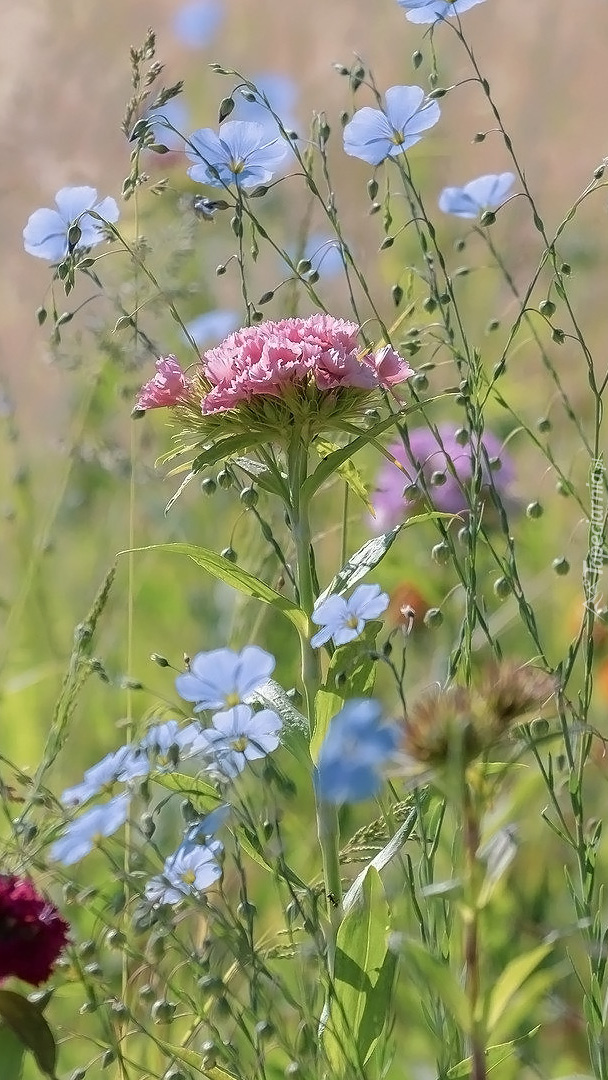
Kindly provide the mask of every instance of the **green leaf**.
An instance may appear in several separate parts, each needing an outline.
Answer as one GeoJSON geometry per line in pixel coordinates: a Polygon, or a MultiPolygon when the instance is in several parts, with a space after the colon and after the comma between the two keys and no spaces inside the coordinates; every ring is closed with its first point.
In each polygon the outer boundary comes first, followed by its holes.
{"type": "MultiPolygon", "coordinates": [[[[356,497],[362,501],[370,515],[374,514],[373,508],[369,498],[367,488],[360,473],[351,461],[347,461],[338,467],[337,472],[345,482],[356,497]]],[[[318,438],[315,442],[314,446],[320,456],[325,456],[340,449],[338,445],[327,440],[318,438]]]]}
{"type": "Polygon", "coordinates": [[[437,995],[443,1003],[447,1012],[451,1014],[463,1033],[468,1034],[470,1030],[469,1008],[465,992],[445,962],[432,955],[421,943],[407,938],[403,944],[402,948],[407,960],[411,961],[423,978],[429,992],[437,995]]]}
{"type": "MultiPolygon", "coordinates": [[[[269,863],[259,845],[251,834],[248,836],[243,828],[240,827],[235,830],[231,829],[241,847],[249,856],[258,865],[268,872],[276,876],[277,870],[277,866],[269,863]]],[[[281,865],[281,871],[289,880],[294,887],[298,889],[306,890],[307,886],[297,874],[284,862],[281,865]]]]}
{"type": "Polygon", "coordinates": [[[349,1067],[358,1067],[368,1060],[381,1034],[388,1016],[394,976],[395,957],[387,952],[387,939],[389,912],[380,878],[374,869],[368,868],[363,885],[355,901],[343,920],[337,933],[334,978],[334,991],[324,1031],[325,1048],[331,1064],[338,1072],[348,1072],[349,1067]]]}
{"type": "MultiPolygon", "coordinates": [[[[501,1064],[516,1053],[518,1046],[532,1038],[540,1030],[540,1024],[523,1036],[516,1039],[489,1047],[485,1050],[486,1069],[488,1073],[501,1064]]],[[[447,1076],[450,1080],[470,1080],[473,1061],[470,1056],[456,1065],[448,1071],[447,1076]]]]}
{"type": "Polygon", "coordinates": [[[512,960],[505,968],[496,982],[489,998],[487,1021],[487,1030],[490,1035],[510,1003],[525,981],[532,973],[546,958],[552,950],[552,945],[544,944],[523,955],[512,960]]]}
{"type": "Polygon", "coordinates": [[[369,869],[372,868],[379,873],[393,858],[400,850],[410,837],[415,825],[417,817],[417,809],[412,809],[405,820],[391,839],[377,854],[355,879],[345,895],[343,901],[343,908],[346,913],[356,903],[364,884],[369,869]]]}
{"type": "Polygon", "coordinates": [[[0,1022],[0,1060],[2,1064],[2,1080],[21,1080],[25,1047],[9,1027],[0,1022]]]}
{"type": "Polygon", "coordinates": [[[216,808],[222,801],[215,788],[209,783],[191,775],[177,772],[156,772],[151,774],[150,778],[169,791],[177,792],[187,797],[196,811],[201,814],[207,814],[216,808]]]}
{"type": "Polygon", "coordinates": [[[346,700],[355,697],[366,697],[372,693],[375,681],[376,661],[372,656],[375,640],[382,624],[376,621],[368,622],[362,635],[353,642],[335,649],[329,666],[325,683],[315,694],[315,711],[314,728],[310,746],[310,756],[316,761],[320,747],[324,739],[331,720],[342,708],[346,700]],[[340,685],[336,685],[337,675],[345,675],[340,685]]]}
{"type": "Polygon", "coordinates": [[[273,680],[270,679],[251,695],[252,700],[257,701],[273,710],[280,716],[283,725],[280,737],[281,743],[305,768],[309,773],[311,762],[309,748],[309,728],[308,721],[294,706],[281,686],[273,680]]]}
{"type": "MultiPolygon", "coordinates": [[[[132,549],[134,553],[149,551],[157,551],[173,553],[186,556],[192,560],[215,578],[224,582],[244,594],[268,604],[287,617],[300,633],[308,634],[308,619],[305,613],[292,601],[276,592],[272,588],[218,554],[208,549],[189,544],[174,543],[170,544],[161,544],[132,549]]],[[[127,550],[118,554],[129,554],[127,550]]]]}
{"type": "Polygon", "coordinates": [[[19,994],[6,990],[0,990],[0,1017],[4,1023],[24,1046],[32,1052],[41,1071],[50,1078],[55,1078],[56,1055],[56,1046],[53,1034],[39,1007],[19,994]]]}
{"type": "Polygon", "coordinates": [[[452,518],[454,515],[437,512],[428,512],[408,519],[391,530],[378,536],[367,542],[356,552],[349,559],[318,598],[317,604],[333,593],[342,594],[349,589],[380,563],[401,531],[413,525],[441,518],[452,518]]]}
{"type": "MultiPolygon", "coordinates": [[[[409,414],[417,411],[420,406],[415,404],[403,407],[360,434],[354,425],[344,424],[343,429],[349,433],[356,435],[352,442],[325,457],[303,484],[301,493],[303,501],[308,502],[320,486],[336,472],[354,454],[409,414]]],[[[434,398],[428,399],[424,402],[425,406],[445,395],[439,395],[434,398]]]]}
{"type": "Polygon", "coordinates": [[[234,464],[236,465],[244,472],[262,489],[283,498],[287,495],[287,491],[285,484],[282,480],[280,475],[267,467],[266,465],[254,458],[239,457],[234,460],[234,464]]]}

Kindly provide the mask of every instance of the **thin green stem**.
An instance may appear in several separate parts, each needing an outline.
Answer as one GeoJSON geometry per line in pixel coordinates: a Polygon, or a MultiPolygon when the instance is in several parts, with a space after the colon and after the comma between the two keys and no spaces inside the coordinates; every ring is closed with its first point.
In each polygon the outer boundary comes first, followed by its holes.
{"type": "MultiPolygon", "coordinates": [[[[289,455],[290,521],[295,548],[297,580],[300,606],[310,618],[316,598],[315,579],[312,560],[312,542],[308,501],[302,497],[302,489],[307,476],[308,447],[306,432],[296,431],[294,435],[289,455]]],[[[339,826],[336,808],[321,799],[315,783],[316,816],[319,842],[321,850],[329,927],[326,937],[329,971],[333,969],[336,933],[342,917],[342,890],[339,857],[339,826]]],[[[314,732],[316,694],[321,684],[321,669],[318,651],[310,645],[313,628],[309,617],[306,632],[300,632],[302,682],[311,738],[314,732]]]]}

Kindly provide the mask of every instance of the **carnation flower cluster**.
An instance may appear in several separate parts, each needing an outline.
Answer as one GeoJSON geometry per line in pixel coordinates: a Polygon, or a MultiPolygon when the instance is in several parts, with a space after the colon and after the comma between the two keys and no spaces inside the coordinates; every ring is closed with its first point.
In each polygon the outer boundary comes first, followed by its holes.
{"type": "Polygon", "coordinates": [[[392,391],[412,375],[412,368],[388,344],[375,351],[360,350],[358,341],[360,329],[356,323],[318,313],[305,319],[293,318],[244,328],[230,335],[218,346],[204,353],[201,364],[185,374],[174,356],[158,359],[156,375],[142,388],[135,406],[136,413],[168,406],[183,406],[194,425],[202,418],[238,410],[245,424],[249,415],[259,420],[263,414],[269,419],[268,407],[274,401],[280,411],[273,417],[278,423],[282,404],[289,415],[317,418],[320,426],[335,422],[337,414],[352,412],[375,390],[392,391]]]}

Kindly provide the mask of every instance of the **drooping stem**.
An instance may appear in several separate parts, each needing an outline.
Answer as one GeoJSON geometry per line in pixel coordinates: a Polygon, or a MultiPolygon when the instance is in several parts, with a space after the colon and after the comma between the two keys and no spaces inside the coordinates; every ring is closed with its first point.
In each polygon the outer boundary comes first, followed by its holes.
{"type": "Polygon", "coordinates": [[[471,792],[465,778],[464,787],[464,839],[465,883],[464,948],[466,991],[469,1004],[471,1053],[472,1062],[471,1080],[486,1080],[487,1075],[485,1049],[485,1037],[479,1009],[480,989],[479,962],[479,920],[477,896],[477,881],[479,870],[477,855],[480,840],[478,819],[471,792]]]}
{"type": "MultiPolygon", "coordinates": [[[[309,617],[306,631],[300,631],[301,667],[303,689],[311,740],[314,732],[316,694],[321,684],[321,669],[318,651],[312,647],[310,642],[314,629],[310,619],[316,598],[315,576],[313,570],[311,533],[308,501],[304,493],[308,461],[308,451],[305,432],[295,432],[289,457],[290,521],[295,548],[296,574],[300,606],[309,617]]],[[[316,816],[319,843],[321,850],[329,927],[327,946],[328,961],[331,972],[335,951],[335,936],[342,917],[342,891],[339,858],[339,828],[336,808],[321,799],[315,783],[316,816]]]]}

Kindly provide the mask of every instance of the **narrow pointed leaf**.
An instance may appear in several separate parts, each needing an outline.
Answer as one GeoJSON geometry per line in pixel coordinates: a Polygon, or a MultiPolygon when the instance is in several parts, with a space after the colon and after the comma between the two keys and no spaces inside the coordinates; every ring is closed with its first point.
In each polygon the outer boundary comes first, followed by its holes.
{"type": "Polygon", "coordinates": [[[487,1022],[487,1031],[491,1033],[514,997],[526,980],[551,952],[552,946],[548,944],[543,944],[510,962],[498,978],[490,995],[487,1022]]]}
{"type": "Polygon", "coordinates": [[[280,735],[281,744],[309,771],[311,763],[309,749],[309,728],[308,721],[294,706],[281,686],[273,680],[270,679],[251,695],[249,700],[257,701],[274,710],[281,718],[283,725],[280,735]]]}
{"type": "Polygon", "coordinates": [[[334,977],[334,993],[324,1029],[325,1049],[331,1064],[339,1074],[362,1065],[371,1054],[387,1019],[394,974],[394,958],[390,956],[387,964],[387,937],[389,912],[379,874],[372,868],[368,868],[362,888],[339,928],[337,938],[334,977]]]}
{"type": "MultiPolygon", "coordinates": [[[[289,619],[299,632],[308,633],[308,620],[306,615],[297,605],[222,556],[208,549],[194,545],[179,543],[152,545],[131,550],[135,552],[156,551],[172,553],[188,557],[216,579],[224,582],[245,595],[249,596],[269,605],[289,619]]],[[[126,550],[120,554],[127,554],[126,550]]]]}
{"type": "Polygon", "coordinates": [[[40,1008],[19,994],[6,990],[0,990],[0,1017],[2,1021],[34,1056],[40,1070],[47,1077],[54,1078],[57,1054],[54,1036],[40,1008]]]}
{"type": "Polygon", "coordinates": [[[348,912],[357,901],[363,887],[370,866],[378,873],[395,857],[410,837],[413,831],[417,817],[417,809],[412,809],[404,821],[391,839],[361,872],[355,879],[345,895],[343,901],[344,912],[348,912]]]}
{"type": "Polygon", "coordinates": [[[401,531],[414,525],[442,518],[452,518],[454,515],[438,512],[429,512],[409,518],[392,529],[368,541],[352,555],[318,598],[317,604],[333,593],[341,595],[347,591],[380,563],[401,531]]]}
{"type": "MultiPolygon", "coordinates": [[[[522,1037],[490,1047],[485,1051],[486,1070],[488,1074],[509,1058],[513,1056],[521,1045],[532,1038],[540,1029],[540,1024],[522,1037]]],[[[469,1057],[460,1062],[448,1071],[447,1076],[450,1080],[471,1080],[473,1059],[469,1057]]]]}

